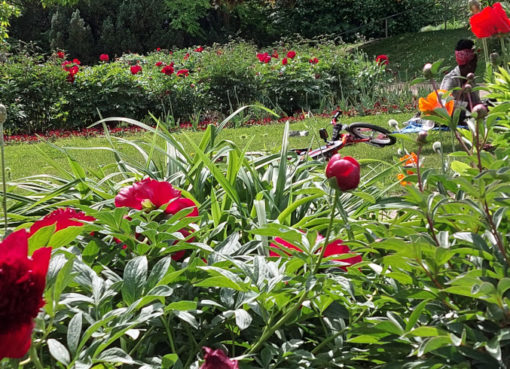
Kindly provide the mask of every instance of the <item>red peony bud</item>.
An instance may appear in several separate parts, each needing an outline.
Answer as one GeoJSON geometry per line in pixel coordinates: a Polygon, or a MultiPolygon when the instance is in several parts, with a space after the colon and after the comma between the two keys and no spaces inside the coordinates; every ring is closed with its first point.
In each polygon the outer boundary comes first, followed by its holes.
{"type": "Polygon", "coordinates": [[[360,165],[354,158],[347,156],[343,157],[339,154],[335,154],[329,161],[326,168],[326,176],[333,187],[341,191],[346,191],[354,189],[358,187],[360,180],[360,165]]]}

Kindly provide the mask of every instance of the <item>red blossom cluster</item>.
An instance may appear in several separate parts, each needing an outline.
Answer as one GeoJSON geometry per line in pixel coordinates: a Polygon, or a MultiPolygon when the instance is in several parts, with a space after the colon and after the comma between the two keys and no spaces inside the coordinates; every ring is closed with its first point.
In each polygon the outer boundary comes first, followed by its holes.
{"type": "Polygon", "coordinates": [[[258,59],[261,63],[265,63],[266,64],[270,62],[271,60],[271,56],[266,52],[264,53],[257,53],[256,55],[258,59]]]}
{"type": "Polygon", "coordinates": [[[142,72],[142,67],[139,65],[134,65],[130,67],[130,70],[133,75],[135,75],[141,72],[142,72]]]}
{"type": "Polygon", "coordinates": [[[67,80],[71,83],[73,83],[75,79],[75,75],[79,72],[79,65],[82,63],[77,59],[76,58],[71,61],[65,60],[61,65],[64,70],[68,72],[67,80]]]}
{"type": "Polygon", "coordinates": [[[100,61],[104,62],[108,62],[109,60],[109,55],[107,54],[101,54],[99,57],[100,61]]]}

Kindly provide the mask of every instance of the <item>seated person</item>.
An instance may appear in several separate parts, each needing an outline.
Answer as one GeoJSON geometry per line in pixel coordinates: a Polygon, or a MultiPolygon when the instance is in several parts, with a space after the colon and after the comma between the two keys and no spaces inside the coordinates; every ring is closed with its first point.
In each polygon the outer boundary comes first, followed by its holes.
{"type": "MultiPolygon", "coordinates": [[[[472,40],[464,39],[460,39],[455,48],[455,57],[458,65],[443,78],[440,88],[446,90],[451,90],[455,88],[462,88],[467,82],[466,76],[470,73],[474,73],[477,66],[477,55],[473,49],[474,43],[472,40]]],[[[452,95],[455,101],[455,107],[462,107],[469,111],[470,111],[472,105],[473,107],[481,102],[478,92],[471,91],[469,94],[464,91],[458,89],[452,91],[452,95]],[[469,96],[471,99],[471,105],[470,107],[469,96]]],[[[463,109],[459,120],[459,124],[465,121],[465,112],[463,109]]]]}

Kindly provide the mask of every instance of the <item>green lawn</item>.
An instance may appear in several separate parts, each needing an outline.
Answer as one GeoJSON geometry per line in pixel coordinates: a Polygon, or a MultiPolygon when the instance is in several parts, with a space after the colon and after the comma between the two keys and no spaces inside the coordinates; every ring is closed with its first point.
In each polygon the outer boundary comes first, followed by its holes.
{"type": "MultiPolygon", "coordinates": [[[[70,154],[82,165],[87,168],[93,169],[106,166],[114,162],[113,154],[105,150],[82,150],[86,148],[108,146],[108,142],[103,136],[93,138],[70,138],[58,140],[51,143],[19,144],[7,145],[6,150],[6,163],[10,179],[15,179],[38,174],[57,174],[58,170],[51,166],[41,152],[49,156],[60,168],[68,169],[69,165],[65,155],[58,149],[51,146],[52,145],[67,149],[70,154]]],[[[229,140],[244,148],[248,144],[248,151],[262,151],[270,153],[279,152],[281,146],[284,124],[263,125],[233,129],[224,129],[219,138],[229,140]]],[[[400,139],[396,145],[384,148],[378,148],[364,144],[359,144],[344,148],[341,154],[353,156],[359,159],[378,159],[392,161],[397,155],[397,151],[405,143],[405,148],[411,151],[415,151],[415,145],[411,142],[404,142],[400,139]]],[[[291,130],[307,130],[311,133],[305,137],[289,137],[289,148],[318,147],[321,143],[317,133],[318,128],[327,127],[330,133],[329,119],[311,117],[303,121],[291,124],[291,130]]],[[[400,122],[405,121],[411,117],[411,113],[389,114],[344,119],[343,122],[350,123],[357,121],[362,121],[388,127],[387,122],[391,117],[400,122]]],[[[141,162],[142,158],[132,146],[114,139],[116,148],[126,154],[132,161],[141,162]]],[[[147,152],[152,138],[151,134],[144,133],[121,137],[145,145],[147,152]]],[[[175,138],[186,146],[184,135],[190,136],[198,144],[204,132],[183,131],[175,134],[175,138]]],[[[439,138],[439,133],[433,133],[430,138],[431,142],[439,138]]],[[[450,140],[449,134],[443,134],[443,140],[450,140]]],[[[430,148],[423,153],[432,153],[430,148]]],[[[431,156],[430,160],[437,160],[431,156]]]]}
{"type": "MultiPolygon", "coordinates": [[[[482,48],[481,43],[475,38],[470,30],[463,28],[460,29],[422,32],[409,34],[404,34],[383,39],[372,41],[360,46],[360,49],[368,54],[371,59],[380,54],[386,54],[389,58],[389,69],[398,74],[400,80],[405,81],[409,81],[421,75],[423,65],[428,62],[434,62],[440,59],[444,59],[444,66],[455,67],[454,49],[458,40],[465,38],[472,39],[477,43],[477,47],[482,48]]],[[[479,56],[479,62],[478,75],[484,75],[483,51],[479,56]]]]}

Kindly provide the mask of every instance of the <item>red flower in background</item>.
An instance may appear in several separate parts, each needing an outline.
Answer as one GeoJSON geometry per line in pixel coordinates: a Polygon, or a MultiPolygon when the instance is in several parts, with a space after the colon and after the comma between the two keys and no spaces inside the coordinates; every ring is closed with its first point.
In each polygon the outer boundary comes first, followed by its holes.
{"type": "Polygon", "coordinates": [[[81,65],[81,63],[79,59],[75,58],[72,62],[77,65],[81,65]]]}
{"type": "Polygon", "coordinates": [[[288,63],[288,59],[287,58],[283,58],[282,61],[282,65],[287,65],[288,63]]]}
{"type": "Polygon", "coordinates": [[[133,65],[135,66],[131,66],[130,69],[131,73],[134,75],[138,74],[138,73],[142,72],[142,67],[138,65],[133,65]]]}
{"type": "Polygon", "coordinates": [[[315,57],[311,59],[308,61],[312,64],[318,64],[319,62],[318,58],[315,57]]]}
{"type": "Polygon", "coordinates": [[[22,358],[30,348],[32,331],[34,326],[33,320],[37,315],[44,304],[42,297],[44,291],[51,252],[51,248],[41,248],[35,251],[32,257],[28,258],[28,233],[23,229],[10,234],[0,245],[0,294],[1,298],[0,307],[0,361],[4,358],[22,358]]]}
{"type": "Polygon", "coordinates": [[[354,189],[358,187],[360,180],[360,165],[354,158],[347,156],[343,157],[339,154],[335,154],[329,161],[326,168],[326,177],[329,179],[332,186],[342,191],[346,191],[354,189]]]}
{"type": "Polygon", "coordinates": [[[193,211],[187,216],[198,216],[198,210],[195,203],[191,200],[186,198],[182,198],[179,190],[174,189],[172,185],[168,182],[155,180],[148,178],[135,183],[131,186],[122,188],[119,193],[115,198],[115,207],[128,207],[139,210],[159,208],[164,205],[168,204],[165,209],[165,213],[170,214],[174,214],[185,208],[193,208],[193,211]]]}
{"type": "Polygon", "coordinates": [[[291,51],[288,52],[287,55],[288,58],[292,59],[296,56],[296,52],[291,50],[291,51]]]}
{"type": "Polygon", "coordinates": [[[510,20],[499,2],[490,7],[489,5],[480,12],[470,17],[470,23],[472,31],[477,38],[486,38],[497,34],[510,32],[510,20]]]}
{"type": "MultiPolygon", "coordinates": [[[[179,190],[174,189],[170,183],[147,178],[143,180],[135,183],[131,186],[122,188],[114,199],[116,207],[127,207],[139,210],[150,210],[158,208],[168,204],[164,210],[166,214],[175,214],[184,209],[192,208],[192,212],[186,216],[191,217],[199,215],[196,204],[191,200],[186,198],[182,198],[179,190]]],[[[179,260],[183,258],[185,254],[185,249],[172,254],[172,260],[179,260]]],[[[186,238],[192,233],[188,230],[184,228],[178,231],[186,238]]]]}
{"type": "Polygon", "coordinates": [[[269,63],[271,59],[271,56],[266,52],[264,53],[257,53],[257,55],[256,55],[260,62],[265,63],[269,63]]]}
{"type": "Polygon", "coordinates": [[[193,51],[197,52],[201,52],[205,49],[201,46],[198,47],[193,51]]]}
{"type": "Polygon", "coordinates": [[[170,75],[174,73],[174,69],[172,65],[168,65],[166,66],[165,66],[161,69],[161,73],[164,73],[166,75],[170,75]]]}
{"type": "Polygon", "coordinates": [[[99,57],[100,61],[107,62],[109,61],[109,55],[107,54],[101,54],[99,57]]]}
{"type": "Polygon", "coordinates": [[[155,63],[155,66],[159,67],[164,64],[163,63],[162,61],[161,61],[159,61],[155,63]]]}
{"type": "Polygon", "coordinates": [[[205,353],[204,358],[204,362],[199,369],[238,369],[238,362],[229,358],[224,351],[220,349],[214,350],[208,347],[203,347],[205,353]]]}
{"type": "Polygon", "coordinates": [[[55,232],[66,228],[70,226],[83,226],[84,223],[81,221],[91,222],[95,221],[95,218],[91,216],[87,216],[84,212],[77,212],[76,210],[69,208],[61,208],[56,210],[55,210],[40,220],[36,221],[31,227],[30,230],[29,237],[35,233],[41,228],[55,224],[55,232]]]}
{"type": "Polygon", "coordinates": [[[157,47],[159,48],[156,48],[156,51],[159,51],[157,52],[161,51],[161,48],[157,47]]]}
{"type": "Polygon", "coordinates": [[[65,57],[65,53],[62,51],[58,51],[57,53],[57,57],[61,59],[64,59],[65,57]]]}
{"type": "Polygon", "coordinates": [[[188,60],[190,56],[189,52],[188,54],[187,52],[183,58],[184,60],[188,60]]]}
{"type": "Polygon", "coordinates": [[[180,69],[182,70],[178,70],[176,74],[178,76],[182,76],[187,77],[189,74],[189,70],[187,69],[180,69]]]}
{"type": "MultiPolygon", "coordinates": [[[[346,245],[344,245],[342,240],[335,240],[327,245],[324,253],[324,257],[327,257],[337,255],[350,254],[350,248],[346,245]]],[[[285,252],[285,248],[295,250],[299,252],[303,252],[298,247],[278,237],[274,239],[275,243],[270,243],[270,248],[278,249],[282,251],[289,256],[292,254],[285,252]],[[284,245],[284,248],[280,247],[284,245]]],[[[333,259],[333,260],[349,264],[346,266],[340,266],[340,268],[346,271],[347,266],[352,266],[353,265],[362,261],[362,257],[360,255],[356,255],[350,258],[340,259],[333,259]]],[[[270,256],[275,257],[280,257],[280,254],[270,249],[270,256]]],[[[320,235],[318,235],[317,241],[321,241],[325,238],[320,235]]],[[[321,252],[320,248],[317,252],[321,252]]]]}
{"type": "Polygon", "coordinates": [[[278,59],[279,57],[277,50],[274,50],[272,54],[271,55],[272,58],[278,59]]]}
{"type": "Polygon", "coordinates": [[[376,61],[378,65],[387,65],[389,64],[389,60],[387,55],[383,54],[376,56],[375,61],[376,61]]]}

